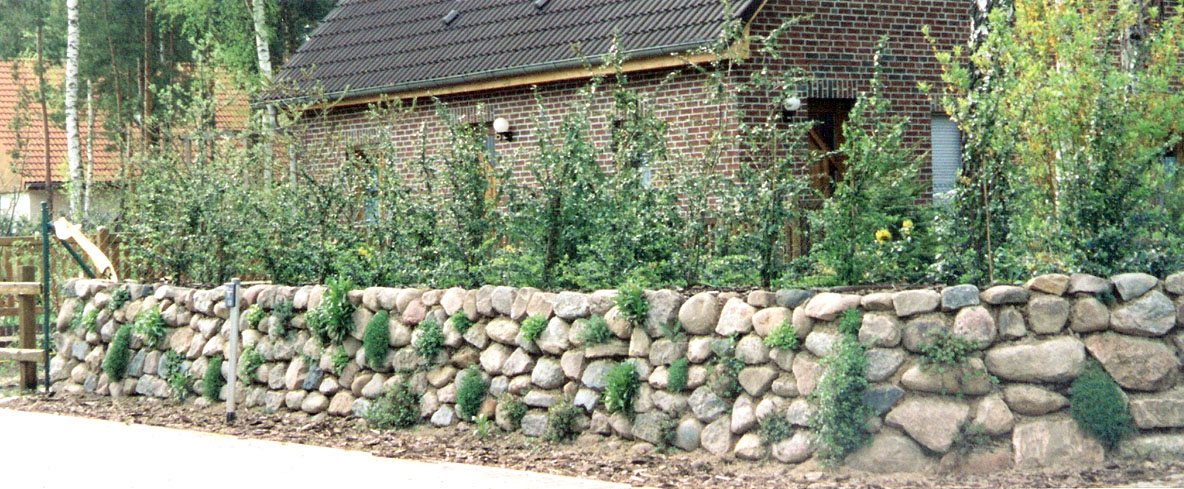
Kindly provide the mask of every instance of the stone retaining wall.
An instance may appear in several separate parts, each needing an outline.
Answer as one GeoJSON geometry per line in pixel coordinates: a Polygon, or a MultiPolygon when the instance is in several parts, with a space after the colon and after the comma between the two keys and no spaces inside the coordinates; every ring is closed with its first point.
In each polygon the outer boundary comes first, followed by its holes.
{"type": "MultiPolygon", "coordinates": [[[[682,450],[705,450],[720,457],[800,463],[811,458],[816,444],[806,424],[815,409],[810,397],[824,368],[820,363],[839,336],[835,319],[847,308],[859,307],[864,313],[858,339],[867,346],[869,389],[864,398],[876,414],[867,425],[874,441],[845,460],[848,466],[869,471],[917,471],[956,463],[973,470],[1101,462],[1105,452],[1068,417],[1068,386],[1094,357],[1126,392],[1139,435],[1123,446],[1128,453],[1148,454],[1164,446],[1181,446],[1178,430],[1184,427],[1184,390],[1180,376],[1184,345],[1184,272],[1161,281],[1146,274],[1124,274],[1107,279],[1086,275],[1045,275],[1018,286],[996,286],[983,290],[967,285],[917,290],[869,292],[861,295],[798,290],[699,293],[689,297],[670,290],[646,291],[650,311],[643,325],[631,327],[612,302],[615,291],[553,293],[506,287],[435,290],[378,288],[351,291],[347,297],[356,307],[353,333],[341,345],[352,360],[335,376],[331,348],[324,348],[306,331],[302,313],[321,302],[324,288],[257,285],[246,289],[243,302],[269,311],[278,303],[292,301],[294,332],[285,338],[266,334],[272,316],[242,332],[242,345],[252,347],[267,359],[252,383],[239,383],[245,405],[336,416],[357,416],[390,385],[407,377],[421,393],[422,419],[441,427],[459,422],[454,410],[459,371],[475,363],[488,375],[490,394],[481,410],[505,429],[511,426],[503,406],[515,397],[531,408],[520,423],[525,436],[540,436],[546,428],[546,408],[565,397],[584,410],[577,426],[585,432],[657,444],[663,420],[677,420],[673,445],[682,450]],[[982,346],[961,369],[985,370],[990,376],[922,367],[920,349],[935,330],[978,342],[982,346]],[[633,418],[606,412],[601,396],[607,371],[619,361],[631,361],[642,380],[633,418]],[[745,366],[738,376],[743,392],[733,401],[721,398],[706,385],[716,352],[711,343],[736,337],[734,354],[745,366]],[[390,352],[380,372],[366,368],[361,343],[363,328],[378,310],[389,311],[390,352]],[[444,326],[446,358],[426,367],[410,345],[426,317],[444,326]],[[757,430],[762,418],[781,412],[799,431],[773,446],[762,445],[757,430]],[[791,322],[802,341],[800,351],[769,350],[761,340],[784,319],[791,322]],[[602,345],[583,346],[578,332],[592,315],[604,316],[615,338],[602,345]],[[959,433],[974,425],[993,437],[990,444],[956,457],[959,433]],[[675,394],[666,389],[668,365],[685,356],[690,364],[686,389],[675,394]],[[550,320],[535,342],[527,342],[519,331],[520,321],[537,314],[550,320]],[[462,336],[447,318],[459,311],[476,323],[462,336]],[[679,322],[685,334],[672,342],[663,329],[679,322]]],[[[222,289],[198,290],[171,286],[77,281],[66,283],[50,369],[55,391],[76,394],[169,396],[170,388],[158,371],[166,348],[182,354],[195,391],[210,357],[222,353],[228,336],[222,289]],[[128,378],[111,384],[99,366],[116,327],[149,308],[158,308],[168,326],[167,337],[153,350],[134,337],[128,378]],[[81,333],[69,328],[73,315],[99,309],[95,331],[81,333]],[[104,307],[116,286],[130,290],[131,300],[113,312],[104,307]]]]}

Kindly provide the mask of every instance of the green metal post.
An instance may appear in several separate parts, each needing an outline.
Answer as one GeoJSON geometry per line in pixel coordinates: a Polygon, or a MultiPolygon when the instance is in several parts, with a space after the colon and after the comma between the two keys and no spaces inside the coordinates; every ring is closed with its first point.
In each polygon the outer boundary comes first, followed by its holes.
{"type": "Polygon", "coordinates": [[[50,291],[49,268],[49,235],[50,231],[48,203],[43,201],[41,208],[42,212],[42,224],[41,228],[42,240],[42,295],[43,313],[44,361],[45,385],[46,393],[50,392],[51,383],[50,378],[50,335],[49,331],[50,313],[50,291]]]}

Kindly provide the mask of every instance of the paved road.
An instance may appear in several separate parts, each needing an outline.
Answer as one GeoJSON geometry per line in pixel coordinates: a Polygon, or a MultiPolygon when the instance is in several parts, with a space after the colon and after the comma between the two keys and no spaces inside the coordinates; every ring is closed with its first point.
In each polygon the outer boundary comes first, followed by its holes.
{"type": "Polygon", "coordinates": [[[623,489],[623,485],[511,470],[445,463],[429,463],[380,458],[361,452],[267,441],[240,439],[229,436],[72,417],[14,411],[0,408],[0,488],[198,488],[203,489],[276,488],[386,487],[416,489],[623,489]]]}

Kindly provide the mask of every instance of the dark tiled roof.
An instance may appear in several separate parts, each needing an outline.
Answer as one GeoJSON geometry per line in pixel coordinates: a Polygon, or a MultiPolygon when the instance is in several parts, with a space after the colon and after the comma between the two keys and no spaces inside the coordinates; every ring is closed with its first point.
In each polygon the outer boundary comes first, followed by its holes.
{"type": "Polygon", "coordinates": [[[608,53],[615,33],[625,53],[656,55],[685,51],[716,39],[728,15],[750,16],[760,0],[733,0],[727,16],[722,0],[549,0],[539,9],[534,0],[342,0],[284,67],[278,79],[296,84],[297,93],[307,93],[317,82],[326,95],[361,95],[418,89],[580,65],[583,58],[608,53]],[[454,9],[458,15],[448,24],[443,20],[454,9]]]}

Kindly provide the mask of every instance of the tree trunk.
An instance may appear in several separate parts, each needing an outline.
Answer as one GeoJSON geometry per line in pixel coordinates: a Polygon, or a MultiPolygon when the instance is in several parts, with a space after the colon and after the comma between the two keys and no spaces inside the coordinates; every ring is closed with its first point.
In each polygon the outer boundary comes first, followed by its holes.
{"type": "Polygon", "coordinates": [[[71,221],[82,222],[83,210],[82,200],[83,182],[77,103],[78,85],[78,53],[79,49],[78,14],[78,0],[66,0],[67,18],[67,36],[65,70],[65,95],[64,99],[66,124],[68,169],[69,173],[69,214],[71,221]]]}
{"type": "Polygon", "coordinates": [[[44,14],[42,1],[39,0],[38,5],[39,18],[36,30],[36,47],[37,63],[35,70],[38,81],[38,90],[41,108],[43,141],[44,145],[44,182],[49,214],[53,216],[53,183],[51,167],[49,131],[48,126],[48,115],[46,91],[45,70],[43,56],[43,25],[44,14]]]}
{"type": "MultiPolygon", "coordinates": [[[[273,80],[265,11],[265,0],[253,0],[253,20],[255,35],[257,60],[262,83],[264,87],[269,86],[273,80]]],[[[264,145],[264,181],[270,181],[276,128],[276,111],[274,105],[268,104],[266,108],[264,128],[265,132],[264,145]]]]}
{"type": "Polygon", "coordinates": [[[86,84],[87,88],[86,103],[88,132],[86,138],[85,181],[83,201],[83,222],[88,222],[90,219],[91,197],[93,182],[93,176],[94,158],[93,149],[95,125],[93,107],[93,94],[91,81],[88,79],[86,84]]]}

